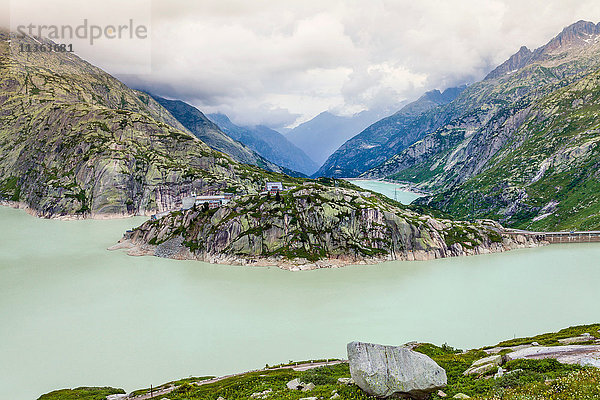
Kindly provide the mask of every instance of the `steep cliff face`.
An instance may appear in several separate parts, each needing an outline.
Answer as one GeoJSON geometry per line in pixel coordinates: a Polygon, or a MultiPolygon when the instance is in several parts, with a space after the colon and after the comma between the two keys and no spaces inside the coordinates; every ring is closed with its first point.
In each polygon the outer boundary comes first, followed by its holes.
{"type": "MultiPolygon", "coordinates": [[[[0,35],[0,162],[0,200],[26,205],[35,214],[46,217],[72,216],[89,217],[119,216],[150,213],[171,209],[185,196],[194,191],[199,193],[223,190],[244,191],[257,191],[269,175],[258,168],[237,164],[227,156],[211,149],[192,135],[162,107],[147,95],[130,89],[111,76],[71,54],[57,52],[19,53],[20,42],[35,44],[32,38],[20,39],[3,31],[0,35]]],[[[273,175],[271,179],[284,179],[273,175]]]]}
{"type": "Polygon", "coordinates": [[[400,111],[369,126],[363,131],[346,142],[331,155],[314,176],[342,177],[355,177],[385,161],[422,137],[432,130],[446,123],[453,114],[453,110],[444,106],[456,98],[466,87],[446,89],[443,93],[436,90],[424,94],[420,99],[405,106],[400,111]]]}
{"type": "MultiPolygon", "coordinates": [[[[292,270],[298,265],[308,264],[308,268],[333,266],[361,262],[426,259],[502,251],[519,245],[503,235],[501,226],[490,221],[482,221],[474,223],[437,219],[420,214],[382,197],[362,193],[348,188],[326,187],[312,183],[308,183],[287,192],[279,198],[260,196],[245,196],[216,210],[193,209],[185,212],[176,212],[157,220],[147,222],[125,236],[121,247],[131,247],[131,254],[145,254],[230,264],[255,264],[278,265],[292,270]]],[[[523,243],[520,245],[535,245],[535,243],[523,243]]]]}
{"type": "Polygon", "coordinates": [[[532,52],[523,49],[481,82],[472,85],[448,106],[460,111],[452,120],[364,175],[370,177],[383,177],[412,182],[423,188],[434,192],[436,196],[420,200],[462,217],[469,216],[493,218],[514,226],[544,229],[599,227],[600,223],[595,216],[593,224],[587,217],[597,215],[596,202],[577,193],[581,182],[594,182],[587,178],[594,176],[593,150],[597,139],[595,112],[596,71],[600,66],[600,33],[596,24],[580,22],[568,28],[546,45],[532,52]],[[547,160],[562,159],[567,152],[571,169],[562,164],[559,182],[553,186],[548,166],[555,163],[547,160]],[[586,215],[586,221],[576,218],[574,214],[586,215]],[[562,188],[571,188],[560,196],[562,188]],[[562,207],[565,213],[553,213],[562,207]],[[581,147],[587,150],[570,151],[581,147]],[[551,214],[558,218],[547,218],[551,214]]]}

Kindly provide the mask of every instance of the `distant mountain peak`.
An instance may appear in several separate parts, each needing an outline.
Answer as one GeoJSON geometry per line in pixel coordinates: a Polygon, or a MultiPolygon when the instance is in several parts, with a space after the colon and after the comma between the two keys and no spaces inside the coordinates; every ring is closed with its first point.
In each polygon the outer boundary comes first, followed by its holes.
{"type": "Polygon", "coordinates": [[[573,45],[585,45],[591,43],[592,39],[600,35],[600,23],[596,24],[592,22],[581,20],[563,29],[563,31],[550,41],[544,48],[544,52],[550,52],[562,47],[565,47],[573,45]]]}
{"type": "Polygon", "coordinates": [[[240,126],[232,122],[230,118],[226,115],[221,113],[208,114],[208,118],[219,126],[229,137],[242,143],[259,154],[266,159],[291,171],[297,171],[302,174],[311,175],[319,166],[305,154],[305,152],[296,146],[284,136],[280,133],[264,125],[246,126],[240,126]]]}
{"type": "Polygon", "coordinates": [[[497,78],[503,75],[509,74],[524,67],[529,64],[532,58],[534,53],[530,49],[525,46],[522,46],[517,53],[513,54],[510,58],[487,75],[485,79],[492,79],[497,78]]]}
{"type": "Polygon", "coordinates": [[[437,89],[432,90],[427,92],[422,96],[421,96],[420,100],[429,100],[437,104],[441,105],[449,103],[455,99],[466,87],[466,85],[461,85],[461,86],[449,88],[445,89],[443,92],[437,89]]]}
{"type": "Polygon", "coordinates": [[[592,22],[581,20],[566,27],[556,36],[545,45],[538,48],[533,52],[525,46],[522,46],[517,53],[513,54],[510,58],[487,75],[485,79],[494,79],[516,71],[526,66],[547,56],[548,54],[555,53],[560,50],[587,45],[595,43],[600,35],[600,23],[596,24],[592,22]]]}

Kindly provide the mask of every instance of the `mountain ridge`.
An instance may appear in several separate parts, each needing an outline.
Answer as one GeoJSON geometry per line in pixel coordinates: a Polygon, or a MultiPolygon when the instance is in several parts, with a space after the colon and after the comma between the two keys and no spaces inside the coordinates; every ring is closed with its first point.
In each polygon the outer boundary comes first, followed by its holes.
{"type": "Polygon", "coordinates": [[[260,125],[252,127],[235,125],[225,114],[216,113],[206,116],[216,124],[228,135],[233,139],[238,141],[244,144],[268,160],[291,170],[294,170],[306,175],[310,175],[318,169],[318,165],[304,153],[305,152],[296,146],[280,133],[265,126],[260,125]]]}
{"type": "Polygon", "coordinates": [[[465,90],[466,85],[454,88],[449,88],[442,92],[434,90],[425,93],[417,100],[406,105],[392,115],[374,123],[358,134],[347,141],[331,155],[314,176],[355,177],[385,161],[392,155],[421,138],[431,127],[440,125],[445,119],[443,113],[436,113],[437,107],[448,104],[465,90]],[[432,113],[431,119],[423,126],[419,126],[421,116],[428,112],[432,113]]]}
{"type": "Polygon", "coordinates": [[[560,48],[570,45],[581,45],[581,42],[585,42],[596,38],[600,33],[600,23],[596,24],[588,21],[581,20],[563,29],[558,35],[553,38],[546,44],[532,51],[525,46],[521,47],[518,52],[514,54],[506,61],[489,73],[484,79],[493,79],[497,78],[503,74],[510,73],[533,63],[541,60],[550,53],[560,48]]]}
{"type": "Polygon", "coordinates": [[[150,94],[150,96],[166,109],[183,126],[196,137],[215,150],[222,152],[230,156],[236,161],[247,164],[255,165],[268,170],[276,172],[285,172],[281,167],[263,157],[250,148],[232,138],[224,132],[203,113],[195,107],[180,100],[171,100],[150,94]]]}
{"type": "Polygon", "coordinates": [[[285,133],[286,138],[300,148],[316,162],[319,168],[335,150],[346,141],[380,118],[379,113],[363,111],[352,116],[339,116],[327,111],[323,111],[312,119],[303,123],[291,130],[285,133]]]}
{"type": "Polygon", "coordinates": [[[596,196],[583,195],[582,191],[593,187],[595,143],[597,139],[595,120],[597,99],[593,92],[597,89],[596,72],[600,67],[600,36],[597,23],[577,22],[533,52],[521,48],[522,59],[513,58],[502,64],[498,72],[472,85],[448,106],[457,111],[446,124],[363,175],[367,177],[384,177],[410,182],[435,194],[430,197],[418,200],[462,218],[492,218],[512,226],[529,229],[596,229],[600,226],[596,196]],[[558,161],[561,157],[569,159],[578,169],[558,161]],[[524,63],[520,69],[506,74],[505,70],[524,63]],[[558,182],[554,188],[543,186],[552,181],[558,182]],[[589,217],[588,221],[577,216],[577,208],[581,215],[589,217]],[[573,182],[586,183],[581,188],[573,182]],[[529,159],[523,159],[522,154],[529,154],[529,159]]]}

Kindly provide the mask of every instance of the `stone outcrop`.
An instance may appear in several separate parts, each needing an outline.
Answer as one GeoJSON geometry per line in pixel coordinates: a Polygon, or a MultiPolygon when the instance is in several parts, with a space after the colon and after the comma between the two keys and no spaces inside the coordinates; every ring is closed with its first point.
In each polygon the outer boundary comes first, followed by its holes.
{"type": "Polygon", "coordinates": [[[579,336],[561,339],[558,340],[559,343],[564,344],[573,344],[590,342],[596,340],[596,338],[590,334],[589,333],[585,333],[579,336]]]}
{"type": "Polygon", "coordinates": [[[493,370],[496,370],[499,366],[503,364],[503,358],[500,354],[487,357],[475,361],[462,375],[482,375],[493,370]]]}
{"type": "Polygon", "coordinates": [[[400,206],[381,196],[366,197],[356,190],[338,187],[327,187],[314,183],[308,183],[283,194],[279,200],[264,196],[249,196],[241,197],[216,210],[192,209],[188,211],[172,213],[160,219],[147,222],[125,235],[119,247],[129,247],[132,255],[146,254],[181,259],[194,259],[215,263],[250,265],[274,265],[293,270],[343,266],[347,264],[372,263],[393,260],[419,260],[490,253],[537,245],[534,239],[520,243],[503,234],[503,227],[490,221],[468,222],[433,218],[400,206]]]}
{"type": "Polygon", "coordinates": [[[584,366],[592,366],[600,368],[600,345],[568,345],[564,346],[552,346],[548,347],[540,346],[525,348],[504,355],[508,361],[520,359],[556,359],[558,362],[566,364],[576,364],[584,366]]]}
{"type": "Polygon", "coordinates": [[[352,342],[347,345],[348,358],[352,377],[358,386],[369,395],[384,398],[394,396],[419,399],[426,398],[432,393],[445,387],[447,383],[447,378],[445,370],[429,357],[403,346],[386,346],[375,344],[356,342],[352,342]]]}

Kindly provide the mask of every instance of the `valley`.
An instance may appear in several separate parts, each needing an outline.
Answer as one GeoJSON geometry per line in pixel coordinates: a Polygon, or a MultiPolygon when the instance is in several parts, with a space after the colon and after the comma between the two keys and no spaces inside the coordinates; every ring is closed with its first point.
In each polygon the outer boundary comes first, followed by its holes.
{"type": "MultiPolygon", "coordinates": [[[[414,41],[410,58],[401,40],[386,50],[391,58],[371,54],[391,33],[369,39],[368,30],[352,31],[350,21],[378,16],[377,31],[386,27],[382,17],[405,15],[371,6],[337,24],[321,13],[310,23],[295,10],[283,13],[288,25],[281,31],[261,13],[271,12],[258,3],[231,11],[224,2],[217,12],[203,2],[197,6],[214,16],[217,26],[200,14],[181,39],[192,47],[210,42],[211,49],[173,56],[163,37],[154,36],[153,73],[113,75],[50,41],[0,28],[0,393],[0,399],[99,400],[369,399],[380,391],[419,399],[464,398],[522,400],[600,399],[598,311],[600,268],[600,24],[578,20],[534,50],[524,46],[502,63],[496,62],[491,50],[468,67],[438,60],[419,67],[426,54],[460,50],[453,41],[434,52],[414,41]],[[313,23],[341,36],[334,46],[321,47],[321,33],[313,38],[313,23]],[[417,388],[405,388],[393,374],[416,373],[417,388]],[[255,22],[254,32],[228,22],[239,14],[255,22]],[[301,51],[294,53],[286,41],[299,35],[301,51]],[[352,356],[364,351],[369,362],[359,368],[352,356]],[[215,33],[222,26],[232,30],[223,44],[215,33]],[[262,37],[271,37],[275,47],[257,45],[262,37]],[[421,360],[430,370],[411,367],[412,359],[421,360]],[[405,348],[381,347],[378,343],[399,345],[417,340],[405,348]],[[384,364],[383,378],[371,371],[384,364]],[[243,35],[244,49],[232,46],[243,35]]],[[[155,15],[157,33],[166,26],[175,31],[181,5],[155,15]]],[[[455,31],[468,32],[476,27],[464,24],[455,31]]]]}

